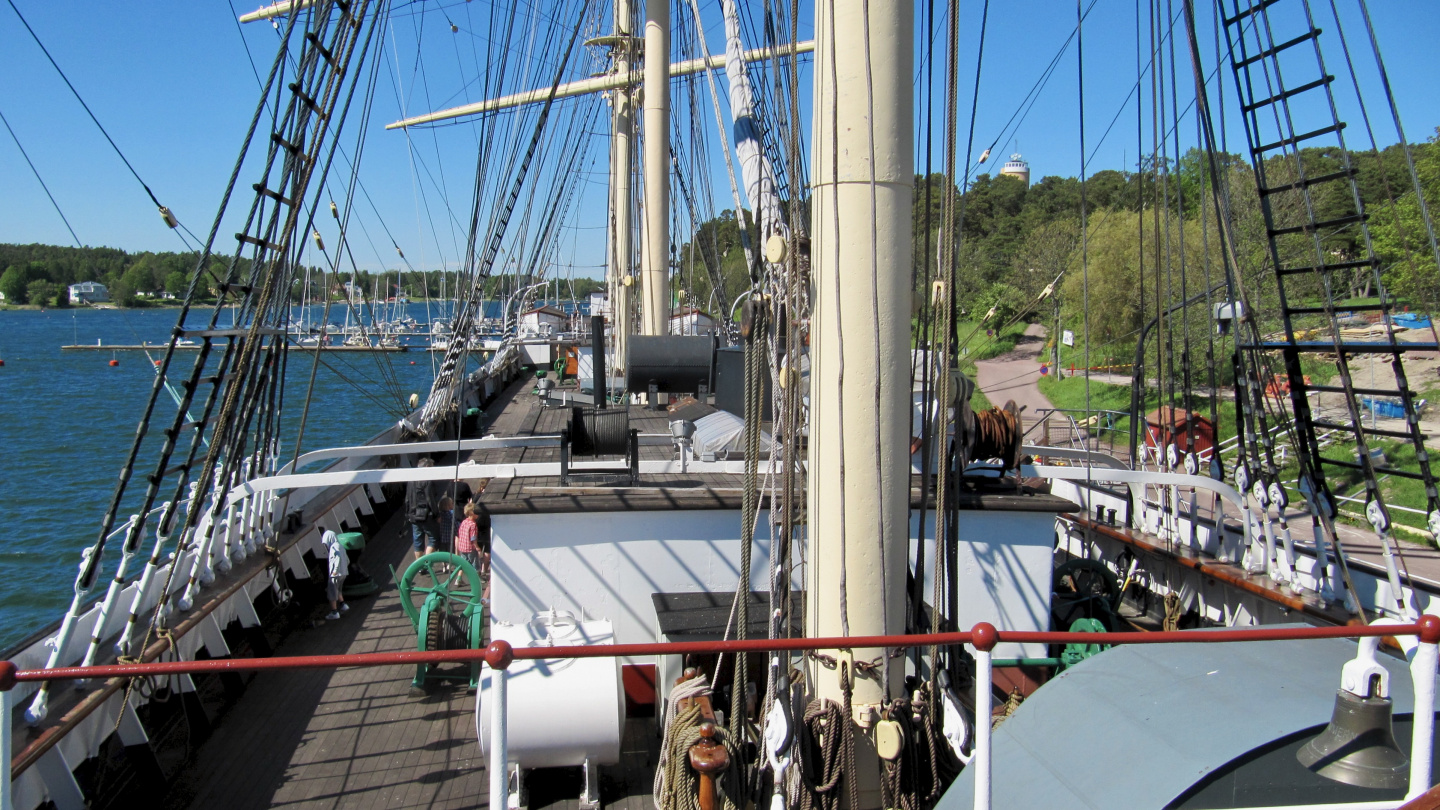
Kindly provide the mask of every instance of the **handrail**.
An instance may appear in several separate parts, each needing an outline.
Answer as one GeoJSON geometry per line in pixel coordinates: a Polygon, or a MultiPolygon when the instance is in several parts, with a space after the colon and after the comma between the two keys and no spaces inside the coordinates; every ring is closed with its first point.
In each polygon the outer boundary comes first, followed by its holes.
{"type": "MultiPolygon", "coordinates": [[[[136,663],[19,671],[11,661],[0,661],[0,709],[8,710],[12,704],[11,691],[19,682],[108,677],[107,690],[116,690],[125,678],[150,675],[272,670],[483,661],[493,670],[491,748],[490,806],[503,807],[508,803],[506,732],[508,667],[515,660],[618,657],[724,651],[766,652],[832,649],[972,645],[976,661],[976,714],[974,754],[969,767],[976,769],[974,800],[975,810],[991,810],[991,724],[985,720],[991,712],[993,649],[1000,642],[1138,644],[1165,643],[1210,643],[1418,635],[1420,644],[1411,663],[1417,713],[1433,713],[1440,617],[1423,614],[1416,623],[1321,627],[1263,627],[1236,629],[1107,633],[1023,631],[1001,631],[982,621],[966,632],[925,634],[567,646],[529,646],[518,648],[498,639],[483,649],[424,652],[407,652],[136,663]]],[[[1411,762],[1409,799],[1430,788],[1430,756],[1411,762]]],[[[1412,749],[1418,752],[1430,751],[1433,744],[1433,724],[1414,723],[1412,749]]],[[[13,729],[6,710],[6,722],[0,723],[0,758],[9,758],[13,729]]],[[[10,771],[0,778],[0,792],[7,798],[16,763],[12,762],[10,771]]]]}
{"type": "Polygon", "coordinates": [[[488,436],[471,439],[418,442],[382,445],[361,445],[322,449],[305,453],[296,460],[285,464],[275,475],[288,475],[297,469],[317,460],[417,454],[437,452],[515,447],[539,447],[558,446],[561,437],[556,434],[519,437],[504,437],[488,436]]]}
{"type": "Polygon", "coordinates": [[[1416,623],[1392,625],[1289,627],[1285,626],[1118,633],[997,630],[983,622],[971,631],[940,633],[866,636],[519,647],[498,640],[483,649],[167,661],[18,670],[12,662],[0,660],[0,692],[23,682],[251,671],[366,667],[484,661],[494,667],[508,666],[510,660],[548,660],[572,658],[597,658],[723,652],[792,652],[809,650],[974,645],[977,634],[993,633],[994,642],[1057,644],[1075,643],[1112,645],[1178,643],[1214,643],[1416,635],[1430,643],[1440,642],[1440,616],[1424,615],[1416,623]]]}
{"type": "Polygon", "coordinates": [[[1022,445],[1021,450],[1022,455],[1060,458],[1090,462],[1092,466],[1096,464],[1113,469],[1130,470],[1131,468],[1115,457],[1098,451],[1042,445],[1022,445]]]}

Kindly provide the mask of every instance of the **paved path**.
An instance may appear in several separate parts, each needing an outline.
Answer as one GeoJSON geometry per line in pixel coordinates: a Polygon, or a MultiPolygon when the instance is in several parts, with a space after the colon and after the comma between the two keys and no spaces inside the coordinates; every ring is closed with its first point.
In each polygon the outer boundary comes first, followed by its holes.
{"type": "Polygon", "coordinates": [[[1039,390],[1037,383],[1040,377],[1040,364],[1037,359],[1044,346],[1045,326],[1031,323],[1013,351],[991,359],[976,362],[976,384],[994,406],[1002,406],[1006,400],[1013,399],[1023,410],[1024,416],[1034,419],[1039,410],[1053,407],[1039,390]]]}

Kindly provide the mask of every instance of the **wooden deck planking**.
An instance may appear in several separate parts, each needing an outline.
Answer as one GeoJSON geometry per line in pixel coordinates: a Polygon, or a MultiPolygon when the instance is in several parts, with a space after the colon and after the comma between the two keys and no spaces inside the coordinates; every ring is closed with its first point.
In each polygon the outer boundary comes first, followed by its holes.
{"type": "MultiPolygon", "coordinates": [[[[475,698],[460,685],[437,685],[425,698],[410,697],[411,667],[263,673],[256,677],[165,802],[169,807],[424,808],[474,808],[487,804],[488,783],[475,735],[473,716],[475,698]]],[[[403,522],[393,519],[370,544],[361,564],[385,586],[374,596],[354,601],[350,614],[300,632],[285,644],[286,656],[407,650],[415,648],[415,635],[386,569],[402,563],[410,546],[403,522]]]]}
{"type": "MultiPolygon", "coordinates": [[[[424,698],[410,696],[411,666],[329,671],[319,670],[260,673],[161,803],[167,808],[356,808],[487,808],[488,780],[473,728],[475,699],[460,684],[435,686],[424,698]]],[[[355,600],[349,613],[339,621],[321,620],[326,608],[316,609],[317,625],[288,638],[282,653],[287,656],[414,650],[415,635],[388,574],[388,566],[406,563],[410,546],[407,526],[397,518],[389,522],[371,542],[361,563],[384,586],[375,596],[355,600]]],[[[647,810],[658,746],[653,718],[628,720],[624,740],[625,764],[601,770],[605,805],[620,810],[647,810]]],[[[578,771],[542,771],[532,779],[532,808],[576,808],[578,771]]]]}

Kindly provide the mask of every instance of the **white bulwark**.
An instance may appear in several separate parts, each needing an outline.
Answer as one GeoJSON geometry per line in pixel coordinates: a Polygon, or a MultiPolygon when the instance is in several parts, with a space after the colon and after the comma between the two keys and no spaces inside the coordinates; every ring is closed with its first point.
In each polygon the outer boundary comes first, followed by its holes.
{"type": "Polygon", "coordinates": [[[91,281],[87,281],[69,285],[69,299],[71,303],[91,303],[106,302],[110,300],[107,287],[97,282],[91,281]]]}

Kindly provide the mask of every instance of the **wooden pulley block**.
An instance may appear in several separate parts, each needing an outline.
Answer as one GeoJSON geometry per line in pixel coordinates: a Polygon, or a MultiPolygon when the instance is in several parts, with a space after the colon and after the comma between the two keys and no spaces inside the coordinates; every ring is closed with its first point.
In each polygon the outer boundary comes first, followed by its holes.
{"type": "Polygon", "coordinates": [[[740,333],[743,338],[750,338],[757,325],[763,321],[764,313],[764,301],[751,297],[742,304],[740,326],[740,333]]]}
{"type": "Polygon", "coordinates": [[[875,724],[875,739],[877,752],[882,759],[889,761],[895,761],[900,755],[904,746],[904,734],[901,726],[896,720],[882,719],[875,724]]]}

